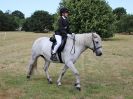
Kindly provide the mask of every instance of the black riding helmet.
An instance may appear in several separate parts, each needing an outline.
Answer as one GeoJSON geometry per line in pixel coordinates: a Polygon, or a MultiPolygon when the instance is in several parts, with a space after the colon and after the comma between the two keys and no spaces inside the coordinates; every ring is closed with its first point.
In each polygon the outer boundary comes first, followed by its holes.
{"type": "Polygon", "coordinates": [[[61,8],[60,11],[60,16],[62,16],[62,13],[69,13],[68,9],[66,8],[61,8]]]}

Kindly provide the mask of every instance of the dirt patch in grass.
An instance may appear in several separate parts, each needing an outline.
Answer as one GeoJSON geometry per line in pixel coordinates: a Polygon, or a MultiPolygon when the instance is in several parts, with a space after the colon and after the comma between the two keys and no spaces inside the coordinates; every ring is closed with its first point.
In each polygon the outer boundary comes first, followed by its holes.
{"type": "Polygon", "coordinates": [[[18,98],[23,96],[23,91],[18,88],[12,88],[5,90],[1,92],[0,90],[0,99],[18,99],[18,98]]]}

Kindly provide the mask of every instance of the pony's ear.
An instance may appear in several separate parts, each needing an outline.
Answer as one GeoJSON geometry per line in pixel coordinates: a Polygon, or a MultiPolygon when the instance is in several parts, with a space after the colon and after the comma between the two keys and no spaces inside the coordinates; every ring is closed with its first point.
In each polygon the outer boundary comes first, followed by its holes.
{"type": "Polygon", "coordinates": [[[97,33],[95,31],[93,34],[94,39],[95,38],[97,38],[97,33]]]}

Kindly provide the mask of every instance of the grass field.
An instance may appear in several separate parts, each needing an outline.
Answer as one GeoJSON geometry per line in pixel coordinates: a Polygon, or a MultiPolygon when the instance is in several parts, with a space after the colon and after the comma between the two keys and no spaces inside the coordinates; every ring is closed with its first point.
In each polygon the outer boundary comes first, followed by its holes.
{"type": "Polygon", "coordinates": [[[73,85],[75,81],[75,79],[71,71],[69,69],[63,79],[62,85],[61,87],[57,87],[56,83],[55,83],[59,75],[62,64],[51,64],[49,71],[53,79],[54,84],[49,85],[44,74],[43,67],[44,61],[40,57],[38,64],[38,69],[37,74],[33,75],[31,80],[28,81],[26,78],[26,66],[28,65],[31,52],[31,47],[34,40],[39,37],[46,36],[50,36],[47,34],[40,34],[42,33],[37,34],[33,33],[17,32],[7,32],[5,36],[5,32],[0,32],[0,99],[133,99],[133,36],[125,35],[118,35],[118,34],[114,37],[110,39],[103,42],[103,57],[96,57],[91,50],[86,50],[80,57],[76,64],[76,66],[79,71],[81,80],[81,84],[82,88],[81,92],[78,92],[73,85]]]}

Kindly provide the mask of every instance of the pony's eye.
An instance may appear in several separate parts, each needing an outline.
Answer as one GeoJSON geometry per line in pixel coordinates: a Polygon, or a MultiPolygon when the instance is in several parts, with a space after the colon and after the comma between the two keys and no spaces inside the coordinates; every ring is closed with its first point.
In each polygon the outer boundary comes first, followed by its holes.
{"type": "Polygon", "coordinates": [[[97,44],[100,42],[96,41],[96,45],[97,44]]]}

